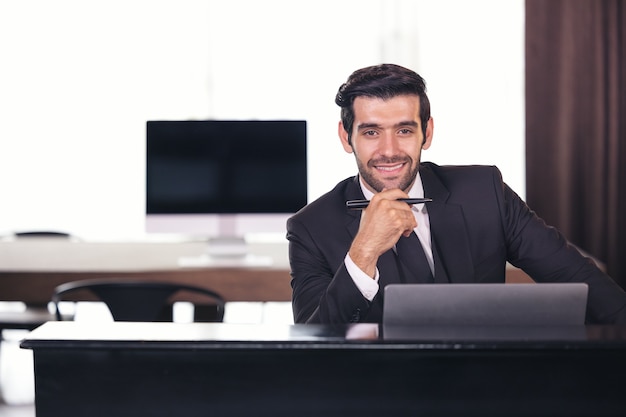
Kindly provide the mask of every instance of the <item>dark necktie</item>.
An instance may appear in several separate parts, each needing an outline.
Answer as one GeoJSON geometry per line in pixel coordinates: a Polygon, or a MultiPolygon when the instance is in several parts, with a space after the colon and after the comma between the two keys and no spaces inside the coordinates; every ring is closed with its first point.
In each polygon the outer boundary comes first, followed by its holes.
{"type": "Polygon", "coordinates": [[[398,257],[401,262],[405,266],[409,273],[406,277],[407,283],[429,283],[434,281],[434,279],[422,246],[414,231],[409,237],[400,237],[400,238],[396,245],[396,252],[398,257]]]}

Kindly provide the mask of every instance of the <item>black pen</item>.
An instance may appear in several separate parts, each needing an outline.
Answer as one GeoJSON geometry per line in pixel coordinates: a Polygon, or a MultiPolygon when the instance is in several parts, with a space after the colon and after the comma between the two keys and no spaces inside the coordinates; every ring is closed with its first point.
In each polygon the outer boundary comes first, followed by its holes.
{"type": "MultiPolygon", "coordinates": [[[[370,200],[350,200],[346,202],[346,207],[350,209],[362,209],[366,208],[369,204],[370,200]]],[[[430,202],[432,202],[432,198],[401,198],[396,201],[401,201],[406,203],[410,205],[419,204],[430,202]]]]}

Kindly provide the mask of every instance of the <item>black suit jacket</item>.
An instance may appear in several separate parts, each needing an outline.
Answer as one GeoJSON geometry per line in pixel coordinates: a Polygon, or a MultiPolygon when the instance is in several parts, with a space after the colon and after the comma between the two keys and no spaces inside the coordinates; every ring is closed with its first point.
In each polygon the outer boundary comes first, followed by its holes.
{"type": "MultiPolygon", "coordinates": [[[[547,226],[502,180],[500,172],[496,167],[480,166],[440,166],[430,163],[422,163],[420,169],[425,195],[433,199],[427,206],[431,230],[436,282],[465,283],[504,282],[507,261],[523,270],[538,282],[586,282],[589,286],[587,321],[591,323],[626,322],[626,293],[611,279],[598,269],[592,261],[582,256],[555,228],[547,226]]],[[[292,299],[295,322],[327,323],[378,322],[382,321],[383,289],[386,284],[400,282],[408,273],[391,250],[380,256],[377,266],[380,274],[380,291],[371,303],[364,298],[346,270],[344,259],[358,229],[361,211],[345,209],[347,200],[364,198],[356,176],[341,182],[331,191],[305,207],[292,217],[287,224],[293,295],[292,299]]]]}

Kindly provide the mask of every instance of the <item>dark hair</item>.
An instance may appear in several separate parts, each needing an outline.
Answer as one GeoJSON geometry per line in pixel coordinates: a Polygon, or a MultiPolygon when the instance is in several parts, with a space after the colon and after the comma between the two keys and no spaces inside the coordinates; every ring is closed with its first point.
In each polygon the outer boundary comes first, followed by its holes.
{"type": "Polygon", "coordinates": [[[341,107],[341,120],[348,135],[348,140],[351,144],[351,137],[355,117],[353,104],[356,97],[365,96],[374,98],[387,99],[401,95],[413,94],[419,96],[420,102],[420,116],[423,134],[425,139],[427,123],[430,118],[430,104],[426,92],[426,87],[424,79],[413,71],[395,64],[381,64],[360,69],[352,73],[346,82],[339,89],[335,98],[335,103],[341,107]]]}

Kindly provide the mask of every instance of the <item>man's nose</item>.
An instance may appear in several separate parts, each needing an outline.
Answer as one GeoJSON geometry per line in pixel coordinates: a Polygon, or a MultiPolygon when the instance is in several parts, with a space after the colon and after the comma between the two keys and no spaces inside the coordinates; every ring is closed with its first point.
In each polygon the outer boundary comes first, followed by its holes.
{"type": "Polygon", "coordinates": [[[397,139],[394,134],[386,133],[381,136],[379,149],[379,153],[386,156],[392,156],[397,154],[399,149],[399,144],[397,139]]]}

